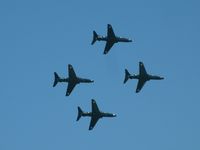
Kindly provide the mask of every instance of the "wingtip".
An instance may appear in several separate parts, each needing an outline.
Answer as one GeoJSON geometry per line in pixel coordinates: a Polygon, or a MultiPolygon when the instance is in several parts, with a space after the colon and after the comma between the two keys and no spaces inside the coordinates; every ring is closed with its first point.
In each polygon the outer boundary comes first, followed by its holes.
{"type": "Polygon", "coordinates": [[[71,94],[67,92],[66,95],[67,96],[69,96],[71,94]]]}
{"type": "Polygon", "coordinates": [[[88,131],[89,130],[92,130],[93,128],[94,127],[89,127],[88,131]]]}
{"type": "Polygon", "coordinates": [[[138,89],[136,89],[136,93],[139,93],[141,91],[138,89]]]}
{"type": "Polygon", "coordinates": [[[111,25],[111,24],[107,24],[107,25],[110,29],[111,25]]]}
{"type": "Polygon", "coordinates": [[[70,64],[68,64],[68,68],[72,68],[72,65],[70,64]]]}

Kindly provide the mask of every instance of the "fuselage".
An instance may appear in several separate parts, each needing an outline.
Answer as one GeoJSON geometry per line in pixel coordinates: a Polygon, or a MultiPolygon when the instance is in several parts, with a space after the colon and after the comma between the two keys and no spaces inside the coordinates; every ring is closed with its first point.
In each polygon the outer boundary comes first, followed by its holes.
{"type": "Polygon", "coordinates": [[[88,83],[95,82],[93,80],[82,78],[77,77],[75,78],[67,78],[59,79],[59,82],[69,82],[78,84],[81,83],[88,83]]]}
{"type": "Polygon", "coordinates": [[[83,117],[87,117],[85,116],[90,117],[100,118],[105,117],[116,117],[116,114],[101,112],[97,113],[99,112],[95,113],[97,112],[83,112],[82,115],[83,117]]]}
{"type": "Polygon", "coordinates": [[[131,74],[130,79],[135,79],[147,81],[152,80],[160,80],[165,79],[163,77],[152,75],[147,74],[144,74],[140,75],[132,75],[131,74]]]}
{"type": "Polygon", "coordinates": [[[127,38],[117,37],[109,38],[106,36],[102,36],[98,35],[97,38],[98,41],[106,41],[114,43],[123,42],[132,42],[132,40],[127,38]]]}

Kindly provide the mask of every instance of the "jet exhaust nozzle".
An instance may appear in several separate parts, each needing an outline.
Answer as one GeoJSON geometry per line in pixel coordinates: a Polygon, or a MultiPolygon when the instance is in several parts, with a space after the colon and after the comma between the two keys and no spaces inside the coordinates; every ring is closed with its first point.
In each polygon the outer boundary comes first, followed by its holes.
{"type": "Polygon", "coordinates": [[[60,78],[56,72],[54,72],[54,82],[53,87],[55,87],[59,81],[60,79],[60,78]]]}
{"type": "Polygon", "coordinates": [[[127,82],[130,77],[130,74],[127,69],[125,69],[125,73],[124,84],[127,82]]]}
{"type": "Polygon", "coordinates": [[[79,106],[78,109],[78,114],[76,122],[77,121],[81,118],[81,117],[83,113],[83,112],[79,106]]]}
{"type": "Polygon", "coordinates": [[[93,39],[91,44],[93,45],[96,41],[97,41],[98,37],[97,33],[94,31],[93,32],[93,39]]]}

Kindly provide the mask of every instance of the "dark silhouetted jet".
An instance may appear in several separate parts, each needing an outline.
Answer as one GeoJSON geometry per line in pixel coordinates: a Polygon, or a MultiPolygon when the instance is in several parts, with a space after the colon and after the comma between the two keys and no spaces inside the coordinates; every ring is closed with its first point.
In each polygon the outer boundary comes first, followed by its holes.
{"type": "Polygon", "coordinates": [[[104,54],[107,54],[111,48],[115,43],[122,42],[132,42],[132,40],[127,38],[124,38],[116,36],[111,25],[109,23],[107,26],[107,36],[103,37],[105,36],[102,36],[98,35],[94,30],[93,33],[93,40],[91,44],[93,45],[97,40],[100,41],[106,41],[106,45],[104,50],[104,54]]]}
{"type": "Polygon", "coordinates": [[[77,122],[81,117],[81,116],[85,117],[86,116],[91,117],[90,125],[89,126],[89,130],[92,130],[96,124],[99,119],[103,117],[116,117],[116,114],[101,112],[98,107],[95,100],[92,99],[91,103],[92,105],[92,112],[83,112],[80,107],[78,107],[78,111],[77,122]]]}
{"type": "Polygon", "coordinates": [[[137,83],[136,93],[138,93],[142,88],[146,82],[146,81],[153,80],[161,80],[165,78],[157,76],[151,75],[150,75],[147,73],[143,63],[141,62],[139,62],[139,75],[132,75],[127,71],[129,70],[125,69],[125,75],[124,84],[126,83],[128,79],[138,79],[138,85],[137,83]]]}
{"type": "Polygon", "coordinates": [[[59,77],[57,73],[55,71],[54,74],[55,78],[53,86],[54,87],[56,86],[58,82],[68,82],[67,93],[66,91],[66,96],[69,96],[72,91],[77,84],[82,83],[90,83],[95,81],[88,79],[84,79],[76,76],[76,74],[72,66],[72,65],[69,64],[68,67],[68,71],[69,77],[67,78],[63,78],[63,79],[59,77]]]}

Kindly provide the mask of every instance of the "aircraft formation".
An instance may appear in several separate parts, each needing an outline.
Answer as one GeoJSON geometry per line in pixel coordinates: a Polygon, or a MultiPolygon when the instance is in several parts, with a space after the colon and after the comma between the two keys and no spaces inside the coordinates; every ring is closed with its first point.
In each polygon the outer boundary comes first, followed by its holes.
{"type": "MultiPolygon", "coordinates": [[[[68,84],[65,96],[70,96],[76,85],[80,83],[93,83],[94,81],[90,79],[78,77],[75,72],[73,66],[70,64],[68,64],[68,77],[64,78],[60,78],[58,74],[54,71],[54,80],[53,87],[55,87],[58,83],[59,82],[64,82],[68,83],[68,84]]],[[[111,49],[115,43],[122,42],[132,42],[132,40],[131,39],[122,37],[116,36],[112,27],[109,23],[107,26],[107,36],[103,36],[99,35],[94,31],[93,32],[93,38],[91,44],[92,45],[97,41],[105,41],[106,43],[103,54],[107,54],[111,49]]],[[[152,80],[162,80],[165,78],[156,75],[152,75],[148,74],[146,70],[143,62],[139,62],[139,74],[137,75],[131,75],[127,69],[125,69],[125,73],[124,84],[130,79],[137,79],[138,81],[135,93],[139,93],[144,86],[147,81],[152,80]]],[[[91,117],[91,120],[89,126],[89,130],[92,130],[95,126],[99,119],[105,117],[116,117],[117,115],[113,113],[107,113],[100,111],[96,102],[93,98],[91,101],[92,112],[84,112],[79,106],[78,109],[78,113],[77,120],[78,122],[81,117],[91,117]]]]}

